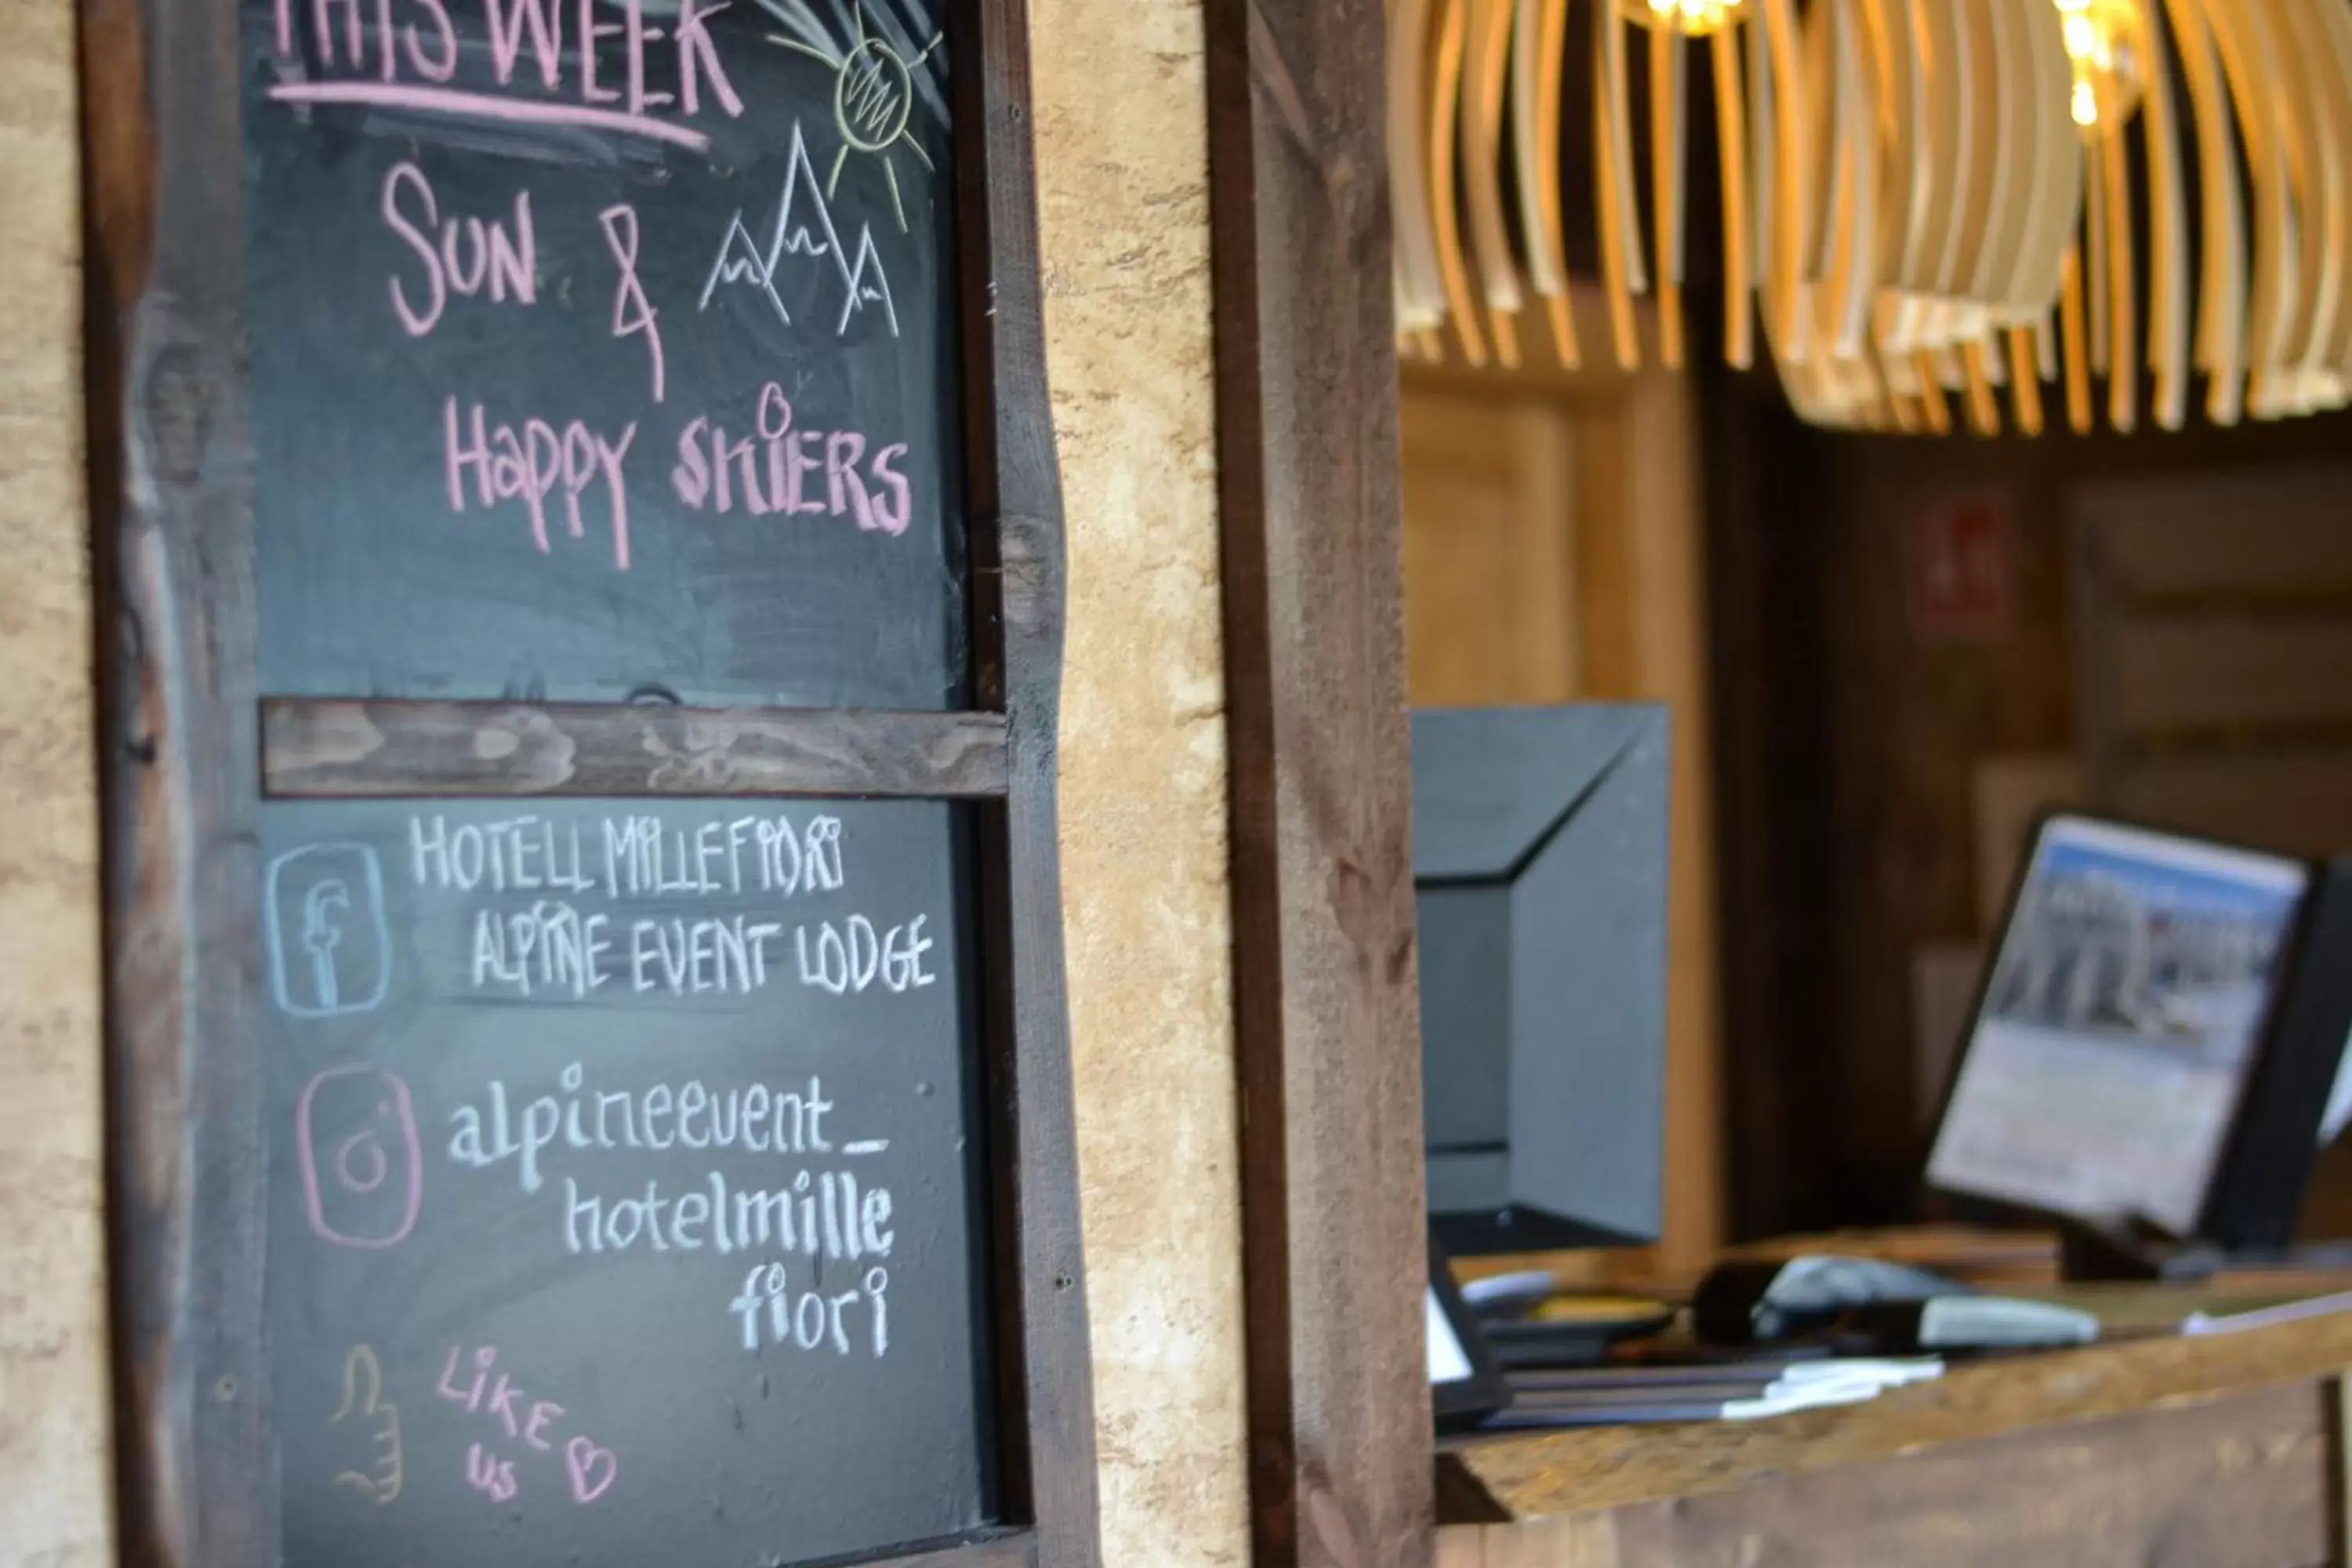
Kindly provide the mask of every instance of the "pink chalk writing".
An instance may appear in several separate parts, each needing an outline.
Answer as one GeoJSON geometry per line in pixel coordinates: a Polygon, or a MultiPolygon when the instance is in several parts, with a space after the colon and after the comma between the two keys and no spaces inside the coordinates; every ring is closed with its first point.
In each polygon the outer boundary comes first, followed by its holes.
{"type": "Polygon", "coordinates": [[[329,1069],[315,1076],[301,1092],[298,1106],[297,1149],[307,1216],[313,1233],[337,1246],[374,1249],[394,1247],[413,1231],[421,1205],[423,1163],[411,1093],[398,1075],[362,1066],[329,1069]],[[324,1179],[321,1169],[320,1096],[332,1085],[330,1110],[341,1120],[360,1119],[326,1151],[324,1179]],[[396,1171],[402,1179],[392,1204],[380,1196],[396,1171]]]}
{"type": "Polygon", "coordinates": [[[646,79],[645,45],[662,37],[661,29],[646,26],[640,4],[629,4],[625,8],[626,99],[631,114],[641,114],[653,108],[667,106],[675,100],[674,93],[649,91],[646,79]]]}
{"type": "Polygon", "coordinates": [[[600,222],[621,275],[614,300],[612,332],[616,339],[643,334],[647,338],[650,355],[653,401],[664,401],[666,374],[662,340],[657,323],[658,312],[648,300],[637,271],[640,236],[637,214],[628,205],[618,205],[600,214],[600,222]]]}
{"type": "Polygon", "coordinates": [[[512,1461],[498,1460],[485,1451],[478,1442],[468,1446],[467,1459],[467,1472],[468,1483],[498,1502],[509,1501],[520,1490],[512,1461]]]}
{"type": "MultiPolygon", "coordinates": [[[[410,68],[430,82],[448,81],[455,74],[457,59],[457,45],[455,31],[442,0],[415,0],[415,7],[425,12],[433,23],[439,44],[438,51],[429,58],[425,53],[416,24],[413,21],[404,29],[403,37],[410,68]]],[[[387,79],[396,74],[387,58],[383,69],[387,79]]]]}
{"type": "Polygon", "coordinates": [[[459,89],[344,80],[274,84],[268,96],[281,102],[339,105],[370,105],[538,125],[568,125],[632,133],[699,151],[709,149],[709,136],[691,128],[611,110],[565,104],[499,99],[493,95],[459,89]]]}
{"type": "Polygon", "coordinates": [[[399,277],[388,284],[394,312],[411,337],[428,334],[440,321],[451,291],[470,299],[486,291],[493,303],[535,304],[537,298],[536,238],[528,191],[517,191],[511,225],[501,220],[487,224],[474,216],[442,218],[430,181],[414,163],[401,162],[389,171],[383,189],[380,210],[384,222],[420,259],[425,272],[424,304],[414,303],[399,277]],[[438,229],[438,244],[427,233],[438,229]]]}
{"type": "Polygon", "coordinates": [[[804,514],[855,518],[859,530],[901,535],[911,521],[911,486],[900,467],[909,449],[904,442],[884,445],[867,459],[868,438],[859,431],[793,429],[792,406],[778,385],[771,382],[762,391],[751,432],[739,438],[706,416],[694,418],[680,432],[671,479],[673,492],[691,509],[729,514],[740,505],[752,516],[804,514]]]}
{"type": "MultiPolygon", "coordinates": [[[[431,80],[446,80],[455,71],[457,47],[455,30],[442,0],[404,0],[408,8],[424,14],[437,39],[437,47],[428,56],[417,20],[413,17],[395,30],[391,16],[391,0],[375,0],[379,72],[384,80],[394,80],[397,73],[392,42],[397,35],[411,69],[431,80]]],[[[331,49],[333,12],[341,11],[344,54],[355,64],[361,63],[367,29],[359,0],[310,0],[310,16],[315,35],[331,49]]],[[[296,45],[294,0],[276,0],[277,44],[280,53],[290,53],[296,45]]]]}
{"type": "MultiPolygon", "coordinates": [[[[617,24],[599,24],[591,4],[583,4],[580,12],[580,33],[581,97],[587,102],[616,102],[622,98],[619,92],[599,88],[597,84],[598,39],[604,37],[618,36],[628,30],[617,24]]],[[[634,14],[640,9],[639,0],[627,0],[627,9],[634,14]]],[[[638,47],[642,47],[643,28],[641,16],[637,29],[638,47]]]]}
{"type": "Polygon", "coordinates": [[[565,1460],[574,1499],[583,1505],[592,1502],[609,1489],[617,1478],[617,1459],[611,1450],[595,1445],[584,1436],[574,1436],[566,1443],[565,1460]]]}
{"type": "MultiPolygon", "coordinates": [[[[436,1395],[493,1423],[508,1438],[539,1453],[553,1453],[555,1444],[548,1429],[565,1419],[563,1405],[530,1395],[506,1372],[494,1373],[499,1353],[497,1346],[482,1345],[467,1355],[464,1346],[452,1345],[436,1385],[436,1395]]],[[[602,1496],[617,1480],[618,1462],[614,1451],[578,1432],[566,1437],[562,1453],[574,1501],[585,1505],[602,1496]]],[[[511,1461],[499,1461],[478,1441],[467,1456],[469,1482],[501,1501],[514,1495],[516,1482],[511,1461]]]]}
{"type": "Polygon", "coordinates": [[[362,1194],[372,1193],[381,1187],[388,1173],[388,1162],[379,1140],[368,1132],[353,1133],[337,1147],[335,1171],[346,1190],[362,1194]]]}
{"type": "Polygon", "coordinates": [[[551,90],[561,86],[562,16],[560,3],[552,8],[538,4],[523,4],[514,0],[488,0],[488,22],[497,78],[502,85],[511,81],[524,29],[530,28],[542,86],[551,90]]]}
{"type": "Polygon", "coordinates": [[[542,1435],[547,1426],[565,1414],[562,1406],[545,1400],[529,1400],[509,1373],[499,1373],[492,1382],[490,1375],[498,1352],[496,1346],[478,1347],[471,1360],[473,1373],[471,1383],[460,1388],[450,1381],[459,1375],[462,1347],[452,1345],[436,1390],[444,1398],[465,1406],[469,1414],[484,1414],[499,1422],[509,1438],[520,1438],[542,1452],[551,1447],[542,1435]]]}
{"type": "Polygon", "coordinates": [[[709,30],[709,18],[730,8],[732,0],[683,0],[669,28],[647,25],[642,0],[624,0],[622,22],[599,21],[600,0],[577,0],[567,61],[566,0],[486,0],[487,27],[495,91],[452,88],[460,46],[444,0],[398,0],[407,17],[395,18],[395,0],[277,0],[275,14],[278,51],[291,56],[307,38],[326,69],[363,73],[336,79],[282,81],[269,89],[272,98],[284,102],[369,104],[526,123],[578,125],[647,136],[702,151],[709,144],[705,132],[656,118],[655,111],[677,103],[688,116],[699,113],[706,90],[730,119],[745,112],[709,30]],[[624,39],[625,84],[617,89],[599,84],[598,41],[614,36],[624,39]],[[574,96],[576,102],[509,97],[527,47],[541,89],[574,96]],[[648,85],[647,60],[653,46],[668,41],[677,90],[658,90],[648,85]]]}
{"type": "Polygon", "coordinates": [[[445,403],[445,446],[447,494],[451,510],[463,516],[472,505],[487,510],[510,500],[522,502],[536,547],[542,554],[552,551],[548,527],[548,500],[561,489],[567,533],[576,540],[585,534],[582,496],[600,487],[604,494],[616,570],[626,571],[630,563],[627,503],[622,466],[638,428],[633,421],[612,441],[575,419],[560,427],[533,416],[519,426],[504,421],[491,426],[484,406],[478,403],[463,412],[454,395],[445,403]]]}
{"type": "Polygon", "coordinates": [[[699,113],[698,90],[703,76],[706,72],[721,106],[730,118],[740,118],[745,106],[727,79],[706,26],[706,17],[729,8],[732,0],[722,0],[721,4],[709,5],[709,0],[683,0],[677,32],[680,81],[686,112],[699,113]]]}

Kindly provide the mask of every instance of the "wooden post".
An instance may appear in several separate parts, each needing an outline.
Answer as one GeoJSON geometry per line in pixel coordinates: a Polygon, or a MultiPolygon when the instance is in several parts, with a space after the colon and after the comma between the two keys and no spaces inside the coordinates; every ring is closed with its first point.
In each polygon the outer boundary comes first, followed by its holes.
{"type": "Polygon", "coordinates": [[[1206,12],[1234,928],[1255,1559],[1263,1567],[1430,1563],[1433,1470],[1420,1278],[1424,1233],[1396,408],[1380,9],[1295,0],[1215,0],[1206,12]]]}
{"type": "Polygon", "coordinates": [[[2334,1465],[2332,1510],[2337,1562],[2352,1564],[2352,1373],[2341,1373],[2333,1380],[2333,1405],[2330,1437],[2334,1465]]]}

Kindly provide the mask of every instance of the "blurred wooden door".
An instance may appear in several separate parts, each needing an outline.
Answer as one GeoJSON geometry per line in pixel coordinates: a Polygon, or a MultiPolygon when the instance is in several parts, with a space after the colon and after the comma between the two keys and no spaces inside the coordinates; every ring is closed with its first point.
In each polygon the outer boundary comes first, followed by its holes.
{"type": "Polygon", "coordinates": [[[2083,767],[2095,799],[2119,811],[2171,826],[2307,856],[2352,852],[2352,531],[2344,515],[2352,467],[2334,466],[2179,475],[2084,486],[2073,500],[2083,767]]]}
{"type": "Polygon", "coordinates": [[[1545,399],[1499,399],[1450,391],[1416,389],[1409,378],[1401,401],[1408,664],[1411,699],[1418,706],[1540,704],[1570,701],[1583,692],[1583,663],[1576,606],[1574,423],[1567,408],[1545,399]]]}
{"type": "Polygon", "coordinates": [[[1661,1244],[1636,1256],[1591,1260],[1596,1278],[1702,1268],[1722,1241],[1724,1160],[1708,706],[1694,395],[1687,377],[1661,371],[1456,371],[1406,365],[1401,404],[1409,693],[1415,706],[1482,706],[1593,700],[1660,700],[1670,707],[1674,783],[1670,855],[1664,1198],[1661,1244]]]}
{"type": "MultiPolygon", "coordinates": [[[[2344,515],[2352,467],[2336,464],[2176,475],[2084,486],[2072,500],[2083,768],[2095,802],[2152,823],[2312,858],[2352,853],[2352,531],[2344,515]]],[[[2352,1136],[2324,1151],[2309,1188],[2300,1227],[2308,1239],[2352,1238],[2352,1136]]]]}

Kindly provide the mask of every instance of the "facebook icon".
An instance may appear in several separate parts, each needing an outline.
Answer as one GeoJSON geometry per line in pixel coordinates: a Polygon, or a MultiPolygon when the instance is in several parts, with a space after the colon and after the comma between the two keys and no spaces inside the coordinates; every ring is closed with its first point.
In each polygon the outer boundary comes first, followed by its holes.
{"type": "Polygon", "coordinates": [[[389,986],[390,956],[381,866],[372,847],[355,843],[328,843],[305,847],[276,857],[268,867],[264,908],[272,994],[279,1009],[295,1017],[320,1018],[369,1011],[383,1002],[389,986]]]}

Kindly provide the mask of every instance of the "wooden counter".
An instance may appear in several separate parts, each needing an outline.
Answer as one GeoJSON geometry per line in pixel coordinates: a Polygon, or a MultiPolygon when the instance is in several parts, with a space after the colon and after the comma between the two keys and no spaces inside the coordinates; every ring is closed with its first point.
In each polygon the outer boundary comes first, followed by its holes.
{"type": "Polygon", "coordinates": [[[2227,1336],[2149,1339],[1981,1365],[1859,1405],[1754,1422],[1600,1429],[1480,1440],[1440,1456],[1439,1568],[1957,1568],[1958,1564],[2067,1568],[2297,1568],[2347,1561],[2341,1496],[2345,1460],[2339,1372],[2352,1364],[2352,1312],[2227,1336]]]}

